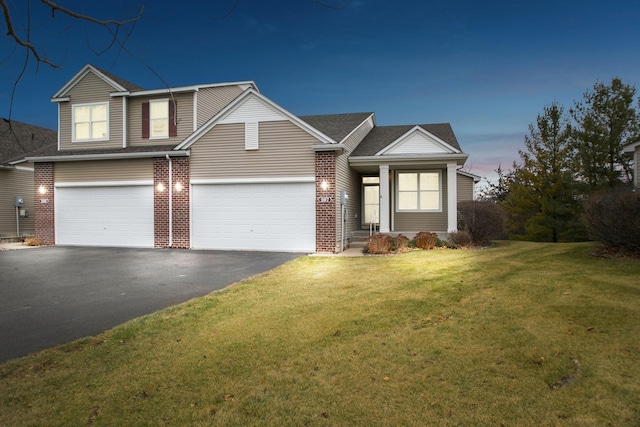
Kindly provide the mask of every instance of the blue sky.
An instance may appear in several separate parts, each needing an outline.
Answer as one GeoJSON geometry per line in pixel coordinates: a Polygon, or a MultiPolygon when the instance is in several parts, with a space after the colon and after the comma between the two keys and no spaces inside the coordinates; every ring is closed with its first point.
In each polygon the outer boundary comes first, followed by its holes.
{"type": "MultiPolygon", "coordinates": [[[[453,0],[444,1],[384,0],[325,0],[325,4],[345,8],[329,9],[311,0],[285,0],[275,1],[241,0],[227,17],[236,0],[185,1],[179,2],[165,0],[100,2],[72,0],[61,4],[103,18],[131,17],[136,5],[145,4],[144,13],[125,46],[143,62],[115,48],[99,56],[92,52],[105,47],[110,37],[104,30],[43,10],[39,2],[32,1],[32,42],[46,50],[48,57],[63,66],[57,71],[31,61],[17,90],[11,118],[55,129],[57,121],[56,108],[48,99],[86,63],[94,64],[150,90],[164,85],[146,66],[150,67],[171,86],[244,80],[253,80],[266,96],[297,115],[375,111],[378,125],[450,122],[464,151],[470,154],[465,169],[489,178],[496,166],[511,167],[531,123],[546,105],[556,101],[568,108],[598,81],[608,82],[615,76],[632,85],[640,85],[640,2],[627,0],[538,1],[534,2],[453,0]]],[[[24,54],[5,37],[0,44],[0,116],[8,117],[11,88],[24,63],[24,54]]],[[[13,16],[17,28],[27,27],[25,6],[13,16]]]]}

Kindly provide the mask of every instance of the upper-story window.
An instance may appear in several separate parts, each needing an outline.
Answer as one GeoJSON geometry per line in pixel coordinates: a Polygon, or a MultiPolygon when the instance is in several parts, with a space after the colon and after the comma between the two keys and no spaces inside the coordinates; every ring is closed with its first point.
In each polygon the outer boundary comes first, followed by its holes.
{"type": "Polygon", "coordinates": [[[397,191],[397,211],[412,211],[416,212],[425,211],[441,211],[441,194],[440,171],[434,171],[432,172],[398,172],[397,176],[398,180],[397,191]]]}
{"type": "Polygon", "coordinates": [[[90,141],[105,141],[109,139],[109,104],[108,103],[82,104],[74,105],[72,108],[73,131],[72,140],[75,142],[90,141]]]}
{"type": "Polygon", "coordinates": [[[155,101],[150,101],[150,138],[167,138],[169,135],[169,100],[157,100],[155,101]]]}
{"type": "Polygon", "coordinates": [[[143,138],[156,139],[162,139],[177,136],[177,125],[175,115],[175,102],[167,99],[162,99],[158,100],[152,100],[142,104],[142,133],[143,138]]]}

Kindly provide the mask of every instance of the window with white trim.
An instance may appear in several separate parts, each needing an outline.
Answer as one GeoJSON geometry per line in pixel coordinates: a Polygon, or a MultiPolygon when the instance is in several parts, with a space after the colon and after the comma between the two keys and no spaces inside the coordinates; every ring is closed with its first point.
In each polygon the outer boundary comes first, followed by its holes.
{"type": "Polygon", "coordinates": [[[105,141],[109,139],[109,102],[104,103],[88,104],[80,104],[72,106],[72,112],[73,130],[72,141],[76,142],[89,141],[105,141]]]}
{"type": "Polygon", "coordinates": [[[169,100],[153,100],[149,102],[149,114],[150,134],[150,138],[169,138],[169,100]]]}
{"type": "Polygon", "coordinates": [[[402,212],[431,212],[441,211],[441,171],[433,171],[431,172],[397,172],[397,211],[402,212]]]}

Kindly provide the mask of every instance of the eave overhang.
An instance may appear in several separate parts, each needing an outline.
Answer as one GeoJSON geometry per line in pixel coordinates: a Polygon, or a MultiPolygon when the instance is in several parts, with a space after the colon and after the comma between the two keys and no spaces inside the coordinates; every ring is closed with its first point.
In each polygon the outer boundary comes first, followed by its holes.
{"type": "Polygon", "coordinates": [[[121,153],[86,154],[53,156],[33,157],[28,157],[24,160],[35,162],[57,162],[80,161],[106,160],[125,159],[153,158],[170,156],[171,157],[185,157],[190,156],[189,150],[181,150],[177,151],[163,151],[145,152],[121,153]]]}
{"type": "Polygon", "coordinates": [[[445,153],[447,154],[413,155],[393,155],[357,156],[349,157],[349,164],[356,166],[394,165],[410,165],[414,164],[427,165],[433,165],[442,164],[454,161],[459,165],[463,165],[467,159],[469,155],[465,153],[455,154],[445,153]]]}

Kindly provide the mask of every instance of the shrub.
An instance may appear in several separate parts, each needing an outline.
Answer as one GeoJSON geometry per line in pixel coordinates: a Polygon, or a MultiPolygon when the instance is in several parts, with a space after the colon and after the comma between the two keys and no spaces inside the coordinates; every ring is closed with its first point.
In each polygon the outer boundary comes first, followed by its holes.
{"type": "Polygon", "coordinates": [[[409,238],[401,234],[395,238],[395,247],[397,251],[402,251],[408,248],[409,242],[409,238]]]}
{"type": "Polygon", "coordinates": [[[434,249],[438,240],[438,237],[436,233],[428,232],[418,232],[415,237],[415,244],[417,248],[429,250],[434,249]]]}
{"type": "Polygon", "coordinates": [[[27,237],[26,239],[25,237],[23,244],[27,246],[41,246],[42,244],[38,238],[34,237],[27,237]]]}
{"type": "Polygon", "coordinates": [[[393,244],[393,238],[386,234],[377,233],[369,237],[368,248],[368,252],[372,254],[388,254],[393,244]]]}
{"type": "Polygon", "coordinates": [[[449,238],[451,243],[450,247],[461,247],[472,245],[473,241],[471,234],[465,231],[460,231],[451,233],[449,238]]]}
{"type": "Polygon", "coordinates": [[[624,248],[633,251],[640,251],[640,193],[623,188],[593,195],[585,204],[584,219],[591,239],[598,241],[608,246],[624,248]]]}
{"type": "Polygon", "coordinates": [[[506,214],[500,206],[490,201],[466,201],[458,203],[458,230],[468,233],[472,243],[479,245],[486,245],[492,240],[505,238],[506,224],[506,214]]]}

